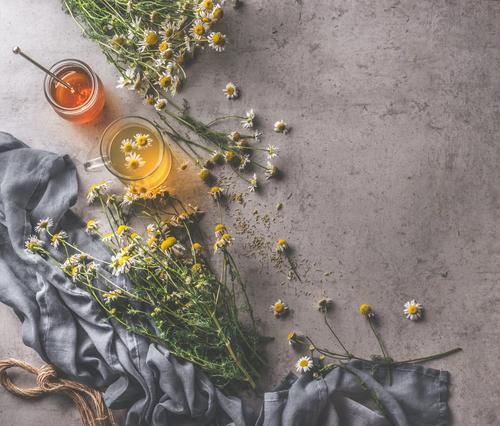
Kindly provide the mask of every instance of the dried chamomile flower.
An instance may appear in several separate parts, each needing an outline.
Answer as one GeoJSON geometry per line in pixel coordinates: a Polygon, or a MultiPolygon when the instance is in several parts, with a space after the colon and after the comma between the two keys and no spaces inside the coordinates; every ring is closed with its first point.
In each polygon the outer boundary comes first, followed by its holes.
{"type": "Polygon", "coordinates": [[[209,170],[205,168],[203,168],[199,171],[198,175],[202,180],[206,182],[210,180],[212,177],[212,176],[209,170]]]}
{"type": "Polygon", "coordinates": [[[296,363],[296,368],[297,372],[303,373],[307,373],[308,372],[313,368],[314,364],[312,359],[308,356],[302,356],[296,363]]]}
{"type": "Polygon", "coordinates": [[[285,315],[288,313],[289,309],[287,305],[280,299],[277,300],[277,301],[273,303],[270,307],[270,309],[276,317],[280,317],[285,315]]]}
{"type": "Polygon", "coordinates": [[[403,313],[406,318],[413,321],[418,321],[416,320],[422,319],[421,318],[423,314],[423,305],[419,303],[414,300],[412,300],[405,303],[403,313]]]}
{"type": "Polygon", "coordinates": [[[239,92],[237,88],[234,83],[230,82],[229,82],[223,90],[224,93],[228,99],[235,99],[239,96],[239,92]]]}

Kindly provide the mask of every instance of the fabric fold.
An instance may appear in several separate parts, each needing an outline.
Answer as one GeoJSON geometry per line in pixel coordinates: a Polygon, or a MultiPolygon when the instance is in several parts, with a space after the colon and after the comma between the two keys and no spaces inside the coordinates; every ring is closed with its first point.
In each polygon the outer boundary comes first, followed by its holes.
{"type": "MultiPolygon", "coordinates": [[[[0,132],[0,301],[11,307],[22,322],[23,343],[35,350],[46,362],[52,364],[69,377],[103,391],[109,408],[127,408],[126,425],[131,426],[233,425],[240,426],[254,424],[239,398],[227,396],[213,385],[203,372],[188,362],[176,358],[167,349],[129,332],[105,316],[95,300],[83,289],[77,287],[56,267],[43,258],[25,252],[24,243],[39,220],[50,216],[53,220],[55,229],[63,228],[81,248],[98,256],[105,256],[106,252],[102,244],[85,233],[82,221],[70,210],[77,200],[78,188],[76,169],[69,157],[29,148],[11,135],[0,132]]],[[[385,425],[439,426],[449,424],[448,399],[448,373],[411,365],[398,366],[392,369],[393,383],[388,386],[382,366],[374,371],[374,364],[354,362],[341,369],[335,369],[320,380],[305,375],[274,392],[265,394],[262,411],[256,424],[260,426],[340,426],[385,425]]]]}

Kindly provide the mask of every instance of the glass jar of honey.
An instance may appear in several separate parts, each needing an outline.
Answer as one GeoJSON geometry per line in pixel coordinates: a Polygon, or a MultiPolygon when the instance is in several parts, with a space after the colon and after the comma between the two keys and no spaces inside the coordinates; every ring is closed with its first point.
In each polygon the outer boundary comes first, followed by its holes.
{"type": "Polygon", "coordinates": [[[73,87],[74,91],[70,90],[49,75],[45,76],[44,86],[44,90],[46,98],[53,108],[60,116],[69,121],[81,124],[90,122],[96,118],[101,112],[105,102],[104,88],[100,79],[90,67],[81,61],[73,59],[68,59],[57,62],[49,70],[59,78],[73,87]]]}

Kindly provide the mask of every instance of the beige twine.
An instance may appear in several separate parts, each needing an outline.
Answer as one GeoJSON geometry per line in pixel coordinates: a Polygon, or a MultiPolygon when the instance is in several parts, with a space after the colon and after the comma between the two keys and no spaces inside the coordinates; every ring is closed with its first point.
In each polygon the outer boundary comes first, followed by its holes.
{"type": "Polygon", "coordinates": [[[105,406],[102,394],[100,392],[80,383],[59,377],[57,370],[52,365],[45,365],[38,369],[22,361],[14,359],[0,360],[0,383],[6,390],[15,395],[26,398],[38,398],[50,394],[57,393],[67,395],[74,402],[78,409],[84,426],[117,426],[111,411],[105,406]],[[26,388],[21,388],[15,385],[7,373],[8,368],[18,367],[36,375],[36,387],[26,388]]]}

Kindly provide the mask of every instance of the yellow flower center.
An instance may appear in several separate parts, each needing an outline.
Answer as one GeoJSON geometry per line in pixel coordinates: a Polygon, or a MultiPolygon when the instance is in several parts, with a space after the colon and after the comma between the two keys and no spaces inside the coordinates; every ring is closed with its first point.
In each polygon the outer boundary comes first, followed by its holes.
{"type": "Polygon", "coordinates": [[[134,158],[129,160],[129,165],[132,169],[136,169],[139,168],[140,164],[139,160],[138,160],[134,158]]]}
{"type": "Polygon", "coordinates": [[[195,242],[195,243],[192,244],[192,246],[193,250],[197,251],[201,249],[202,247],[200,243],[195,242]]]}
{"type": "Polygon", "coordinates": [[[223,240],[227,242],[227,241],[231,240],[232,236],[228,233],[224,233],[221,238],[223,240]]]}
{"type": "Polygon", "coordinates": [[[161,78],[159,81],[160,86],[162,87],[166,87],[171,81],[171,77],[167,75],[166,75],[162,77],[161,78]]]}
{"type": "Polygon", "coordinates": [[[71,274],[74,278],[77,274],[78,272],[78,268],[77,266],[75,266],[73,267],[72,268],[71,274]]]}
{"type": "Polygon", "coordinates": [[[235,153],[231,151],[227,151],[225,156],[227,161],[233,161],[235,158],[235,153]]]}
{"type": "Polygon", "coordinates": [[[286,245],[286,240],[282,239],[279,239],[277,242],[277,243],[279,246],[283,246],[286,245]]]}
{"type": "Polygon", "coordinates": [[[191,271],[195,273],[201,270],[202,266],[200,263],[196,263],[194,264],[193,264],[191,269],[193,270],[191,271]]]}
{"type": "Polygon", "coordinates": [[[283,311],[284,309],[284,305],[285,307],[284,303],[280,302],[276,302],[274,305],[274,310],[279,313],[283,311]]]}
{"type": "Polygon", "coordinates": [[[148,248],[152,248],[155,243],[156,243],[157,239],[155,237],[151,237],[153,238],[148,239],[147,246],[148,244],[148,248]]]}
{"type": "Polygon", "coordinates": [[[166,28],[168,29],[165,29],[164,34],[165,32],[165,35],[167,38],[172,36],[173,32],[174,31],[170,28],[166,28]]]}
{"type": "Polygon", "coordinates": [[[204,28],[202,24],[198,24],[193,27],[193,30],[195,34],[200,36],[203,35],[204,31],[204,28]]]}
{"type": "Polygon", "coordinates": [[[408,310],[408,313],[412,315],[416,314],[418,311],[418,309],[416,305],[410,305],[407,310],[408,310]]]}
{"type": "Polygon", "coordinates": [[[289,332],[287,336],[288,341],[290,341],[296,338],[296,333],[294,332],[289,332]]]}
{"type": "Polygon", "coordinates": [[[299,365],[301,368],[305,368],[309,366],[309,360],[304,358],[299,361],[299,365]]]}
{"type": "Polygon", "coordinates": [[[359,310],[360,314],[364,315],[368,315],[370,313],[371,309],[370,305],[369,305],[365,303],[359,306],[359,310]]]}
{"type": "Polygon", "coordinates": [[[127,255],[120,257],[119,261],[118,262],[120,266],[122,266],[129,260],[129,256],[125,256],[127,255]]]}
{"type": "Polygon", "coordinates": [[[218,7],[220,8],[216,8],[213,12],[213,17],[216,19],[220,19],[222,17],[223,13],[223,12],[222,8],[218,7]]]}
{"type": "Polygon", "coordinates": [[[166,41],[164,41],[159,44],[159,48],[160,52],[163,52],[169,48],[169,43],[166,41]]]}
{"type": "Polygon", "coordinates": [[[146,35],[144,40],[146,45],[150,46],[156,44],[158,40],[158,37],[155,31],[149,31],[146,35]]]}
{"type": "Polygon", "coordinates": [[[145,146],[148,142],[147,137],[148,136],[143,134],[136,137],[136,143],[140,146],[145,146]]]}
{"type": "Polygon", "coordinates": [[[211,0],[204,0],[202,4],[203,8],[208,9],[212,9],[213,7],[213,1],[211,0]]]}
{"type": "Polygon", "coordinates": [[[217,45],[221,43],[222,39],[222,34],[219,32],[213,34],[212,39],[213,43],[217,45]]]}
{"type": "Polygon", "coordinates": [[[123,145],[123,151],[126,153],[130,153],[133,149],[133,145],[130,143],[128,142],[123,145]]]}
{"type": "Polygon", "coordinates": [[[285,123],[281,122],[277,124],[277,126],[278,130],[282,130],[281,131],[285,130],[286,126],[285,123]]]}
{"type": "Polygon", "coordinates": [[[134,240],[138,238],[139,236],[139,234],[137,233],[133,233],[130,235],[130,239],[134,240]]]}
{"type": "Polygon", "coordinates": [[[166,250],[172,247],[176,244],[177,240],[175,237],[171,236],[169,237],[167,237],[161,244],[161,250],[165,251],[166,250]]]}
{"type": "Polygon", "coordinates": [[[212,194],[218,193],[220,191],[220,187],[216,186],[212,186],[210,190],[212,194]]]}
{"type": "Polygon", "coordinates": [[[220,223],[216,225],[215,228],[215,232],[219,232],[223,231],[225,227],[224,226],[224,225],[220,223]]]}
{"type": "Polygon", "coordinates": [[[227,94],[230,96],[232,96],[234,94],[235,90],[236,89],[232,86],[227,86],[226,89],[227,94]]]}

